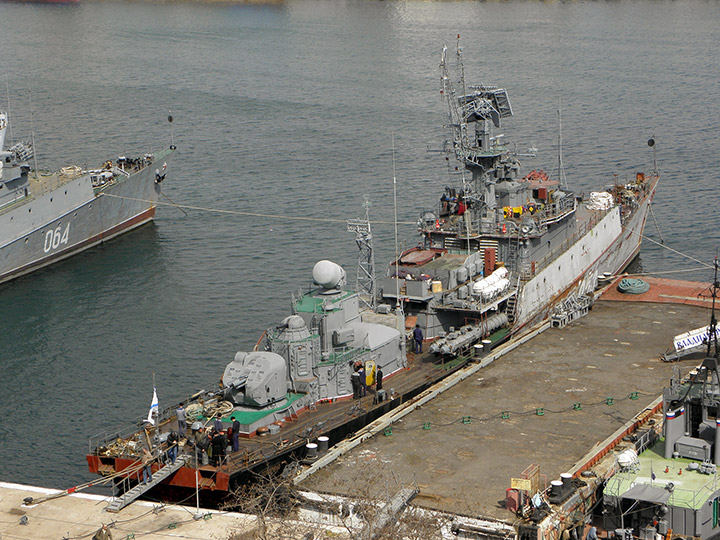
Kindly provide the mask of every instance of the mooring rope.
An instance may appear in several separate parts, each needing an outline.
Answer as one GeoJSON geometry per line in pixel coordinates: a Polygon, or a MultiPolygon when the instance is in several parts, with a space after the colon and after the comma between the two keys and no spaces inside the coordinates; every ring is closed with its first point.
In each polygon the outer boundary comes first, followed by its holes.
{"type": "MultiPolygon", "coordinates": [[[[100,195],[116,198],[165,206],[172,206],[180,209],[184,209],[217,213],[244,216],[287,220],[334,223],[346,223],[347,219],[329,218],[322,218],[303,216],[292,216],[277,214],[271,214],[234,210],[230,210],[171,203],[167,203],[159,201],[154,201],[145,199],[128,197],[109,193],[103,193],[100,195]]],[[[370,224],[394,224],[393,221],[372,220],[370,224]]],[[[398,224],[407,225],[416,225],[416,222],[402,221],[398,221],[398,224]]]]}

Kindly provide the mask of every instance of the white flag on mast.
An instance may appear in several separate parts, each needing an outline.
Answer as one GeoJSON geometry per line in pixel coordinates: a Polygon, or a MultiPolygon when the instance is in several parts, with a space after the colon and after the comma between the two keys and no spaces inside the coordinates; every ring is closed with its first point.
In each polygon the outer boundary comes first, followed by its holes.
{"type": "Polygon", "coordinates": [[[149,424],[156,425],[153,417],[157,417],[159,413],[159,403],[155,386],[153,388],[153,396],[150,408],[146,422],[151,423],[149,424]]]}

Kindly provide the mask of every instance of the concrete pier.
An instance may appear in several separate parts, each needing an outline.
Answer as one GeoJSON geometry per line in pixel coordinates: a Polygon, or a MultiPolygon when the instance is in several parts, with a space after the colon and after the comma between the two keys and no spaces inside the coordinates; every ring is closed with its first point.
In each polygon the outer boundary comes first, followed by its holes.
{"type": "Polygon", "coordinates": [[[28,506],[22,504],[25,497],[32,497],[36,500],[59,491],[37,487],[0,482],[0,540],[89,540],[103,524],[107,524],[114,540],[165,540],[176,538],[187,540],[230,540],[268,538],[304,539],[311,531],[323,531],[340,540],[348,537],[348,530],[312,519],[280,521],[268,518],[261,521],[254,516],[239,513],[200,509],[200,519],[195,519],[197,512],[195,507],[182,506],[138,501],[116,513],[110,514],[104,510],[111,499],[97,495],[77,493],[28,506]]]}
{"type": "Polygon", "coordinates": [[[82,493],[69,495],[30,506],[22,506],[23,499],[27,497],[39,498],[59,491],[37,487],[6,483],[0,483],[0,538],[7,539],[59,540],[65,538],[90,538],[103,524],[112,524],[110,530],[114,540],[130,538],[157,539],[180,538],[189,539],[230,538],[231,534],[252,530],[254,523],[253,517],[241,514],[206,510],[201,509],[202,519],[194,520],[195,508],[146,502],[137,502],[116,515],[104,512],[108,499],[102,496],[82,493]]]}
{"type": "MultiPolygon", "coordinates": [[[[506,489],[511,487],[511,478],[518,478],[529,465],[539,465],[542,481],[556,480],[636,414],[656,400],[669,380],[675,365],[661,362],[660,356],[672,342],[672,336],[708,323],[708,309],[682,304],[598,301],[589,314],[563,329],[550,329],[482,370],[394,425],[389,434],[376,436],[304,482],[303,488],[350,495],[356,489],[360,478],[370,477],[376,483],[416,481],[421,491],[413,503],[424,507],[508,522],[517,520],[514,514],[505,509],[506,489]]],[[[698,361],[688,360],[678,364],[686,372],[698,361]]]]}

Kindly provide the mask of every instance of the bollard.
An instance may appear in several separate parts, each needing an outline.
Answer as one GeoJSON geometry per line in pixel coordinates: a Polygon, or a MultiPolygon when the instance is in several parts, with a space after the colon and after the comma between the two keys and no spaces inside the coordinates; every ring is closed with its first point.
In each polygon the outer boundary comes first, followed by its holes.
{"type": "Polygon", "coordinates": [[[317,438],[318,450],[321,455],[322,454],[328,450],[329,444],[329,438],[326,436],[321,436],[317,438]]]}

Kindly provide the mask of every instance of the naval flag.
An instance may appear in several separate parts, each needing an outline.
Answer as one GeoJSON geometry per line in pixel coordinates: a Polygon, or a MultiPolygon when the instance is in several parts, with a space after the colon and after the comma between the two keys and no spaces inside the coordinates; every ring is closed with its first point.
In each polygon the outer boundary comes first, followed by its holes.
{"type": "Polygon", "coordinates": [[[159,404],[156,389],[154,385],[153,390],[153,396],[150,408],[146,422],[151,423],[149,424],[155,425],[154,417],[157,417],[159,412],[159,404]]]}

